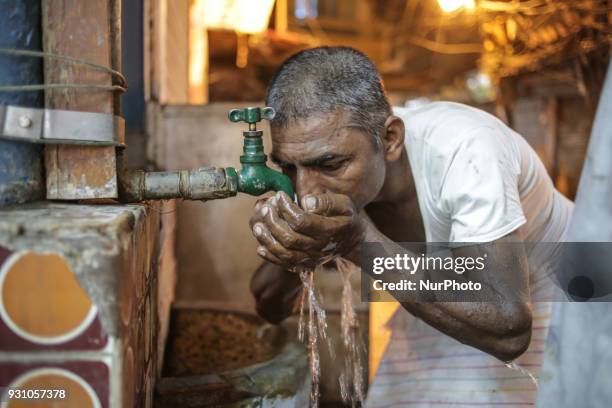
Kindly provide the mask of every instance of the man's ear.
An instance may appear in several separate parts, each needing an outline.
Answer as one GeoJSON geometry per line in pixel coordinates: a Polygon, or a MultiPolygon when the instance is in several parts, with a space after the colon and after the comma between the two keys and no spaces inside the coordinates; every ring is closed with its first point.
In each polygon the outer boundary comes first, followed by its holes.
{"type": "Polygon", "coordinates": [[[385,123],[385,127],[382,139],[385,157],[386,161],[395,161],[401,158],[404,146],[405,128],[403,120],[396,116],[392,115],[387,118],[385,123]]]}

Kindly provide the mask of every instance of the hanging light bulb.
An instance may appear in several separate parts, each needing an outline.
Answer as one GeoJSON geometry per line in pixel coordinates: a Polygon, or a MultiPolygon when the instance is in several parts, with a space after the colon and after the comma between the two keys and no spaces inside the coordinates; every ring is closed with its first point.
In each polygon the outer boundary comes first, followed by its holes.
{"type": "Polygon", "coordinates": [[[474,0],[437,0],[440,7],[444,12],[451,13],[458,10],[463,7],[469,10],[474,10],[476,5],[474,0]]]}
{"type": "Polygon", "coordinates": [[[192,12],[194,24],[208,28],[221,29],[230,29],[245,34],[256,34],[265,31],[269,22],[274,3],[274,0],[195,0],[192,6],[192,12]]]}

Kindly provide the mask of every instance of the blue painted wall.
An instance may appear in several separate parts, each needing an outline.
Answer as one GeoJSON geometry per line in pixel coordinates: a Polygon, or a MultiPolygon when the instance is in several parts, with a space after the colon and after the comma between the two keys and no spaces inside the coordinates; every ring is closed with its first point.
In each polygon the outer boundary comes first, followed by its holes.
{"type": "MultiPolygon", "coordinates": [[[[44,198],[44,185],[42,162],[42,146],[34,144],[0,140],[0,205],[29,202],[44,198]]],[[[0,48],[15,48],[41,50],[41,9],[40,0],[0,0],[0,48]]],[[[31,58],[0,55],[0,84],[7,85],[34,84],[43,82],[42,60],[38,58],[31,58]]],[[[33,107],[44,107],[43,92],[0,92],[0,105],[15,105],[33,107]]]]}
{"type": "Polygon", "coordinates": [[[122,35],[122,69],[128,83],[128,91],[122,95],[122,112],[125,119],[126,128],[126,132],[144,132],[145,128],[144,71],[144,26],[144,0],[122,0],[122,25],[121,29],[122,35]]]}

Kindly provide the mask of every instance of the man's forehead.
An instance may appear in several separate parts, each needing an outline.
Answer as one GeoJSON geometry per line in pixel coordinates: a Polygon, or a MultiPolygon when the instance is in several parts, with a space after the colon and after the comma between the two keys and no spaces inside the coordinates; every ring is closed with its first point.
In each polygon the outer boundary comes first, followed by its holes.
{"type": "Polygon", "coordinates": [[[282,129],[274,129],[272,132],[272,155],[273,159],[290,163],[308,161],[312,159],[316,159],[324,155],[332,153],[342,153],[350,149],[349,144],[358,136],[351,134],[356,132],[355,128],[347,125],[343,122],[339,121],[330,120],[330,118],[319,118],[309,121],[304,121],[286,127],[282,129]]]}
{"type": "Polygon", "coordinates": [[[308,142],[320,139],[331,139],[339,134],[348,125],[345,114],[336,110],[326,113],[316,113],[309,116],[291,121],[284,126],[276,127],[272,127],[272,136],[273,142],[286,143],[295,143],[308,142]]]}

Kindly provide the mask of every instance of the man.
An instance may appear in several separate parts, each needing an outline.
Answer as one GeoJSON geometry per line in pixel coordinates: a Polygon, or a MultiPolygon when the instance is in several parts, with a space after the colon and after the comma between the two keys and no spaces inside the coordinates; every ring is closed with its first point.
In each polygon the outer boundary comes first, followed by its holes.
{"type": "MultiPolygon", "coordinates": [[[[257,207],[250,224],[260,245],[257,252],[267,261],[257,270],[251,282],[258,313],[271,322],[279,322],[290,314],[300,289],[299,277],[290,271],[295,264],[313,262],[331,252],[356,260],[362,242],[378,242],[398,253],[406,252],[397,242],[426,242],[485,243],[480,250],[492,254],[487,270],[493,271],[486,283],[494,302],[401,302],[403,308],[392,320],[393,336],[368,395],[367,406],[481,406],[533,404],[536,390],[528,375],[509,369],[505,363],[515,360],[537,374],[548,323],[547,304],[535,304],[519,293],[529,293],[529,269],[525,253],[516,244],[502,254],[494,249],[506,243],[562,241],[571,213],[573,204],[556,191],[539,158],[522,137],[489,114],[461,104],[440,102],[412,110],[390,108],[379,74],[370,60],[358,51],[343,47],[321,47],[300,52],[283,63],[268,89],[267,104],[278,112],[271,124],[273,159],[293,181],[300,206],[281,193],[257,207]]],[[[456,253],[470,250],[460,247],[456,253]]]]}

